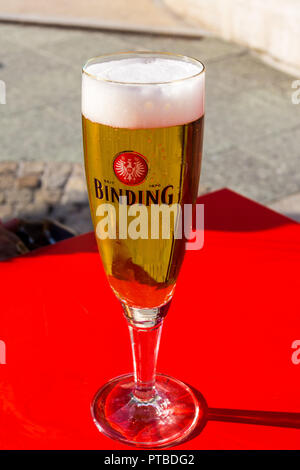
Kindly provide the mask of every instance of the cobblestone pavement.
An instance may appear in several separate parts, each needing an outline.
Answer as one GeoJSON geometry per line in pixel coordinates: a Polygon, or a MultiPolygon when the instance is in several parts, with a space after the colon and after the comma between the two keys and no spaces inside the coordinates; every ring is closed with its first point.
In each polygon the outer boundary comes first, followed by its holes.
{"type": "Polygon", "coordinates": [[[90,214],[83,166],[79,163],[66,163],[29,161],[25,162],[0,162],[0,184],[1,188],[0,199],[0,219],[5,220],[14,217],[18,217],[28,219],[51,218],[59,221],[74,229],[78,233],[83,233],[93,229],[90,214]]]}
{"type": "MultiPolygon", "coordinates": [[[[59,29],[53,28],[0,24],[0,79],[6,82],[6,105],[0,105],[1,160],[0,183],[0,218],[7,219],[17,214],[42,215],[47,214],[68,223],[80,232],[91,229],[84,179],[81,167],[82,157],[80,98],[81,66],[89,57],[120,50],[157,50],[175,52],[200,58],[206,64],[207,72],[205,136],[203,166],[201,180],[205,190],[211,190],[226,186],[264,204],[276,204],[277,210],[281,210],[279,200],[290,201],[289,197],[300,192],[299,140],[300,136],[300,105],[292,104],[292,81],[296,79],[264,64],[245,48],[209,37],[201,39],[165,37],[158,36],[59,29]]],[[[295,202],[293,212],[294,217],[300,212],[300,208],[295,202]]]]}

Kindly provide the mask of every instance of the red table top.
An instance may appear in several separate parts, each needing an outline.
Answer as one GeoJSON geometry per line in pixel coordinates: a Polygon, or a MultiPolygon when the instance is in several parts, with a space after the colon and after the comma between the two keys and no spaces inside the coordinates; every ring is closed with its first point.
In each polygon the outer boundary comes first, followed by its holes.
{"type": "MultiPolygon", "coordinates": [[[[205,241],[203,250],[187,252],[172,305],[165,322],[157,369],[182,380],[199,389],[211,408],[254,410],[300,412],[300,365],[292,362],[292,343],[300,337],[300,301],[299,297],[300,225],[228,190],[221,190],[204,196],[198,201],[205,204],[205,241]]],[[[1,264],[0,362],[4,362],[4,349],[6,349],[6,363],[0,365],[0,449],[127,449],[129,448],[100,434],[91,420],[90,402],[97,389],[110,378],[132,370],[129,336],[120,306],[107,283],[97,250],[94,235],[89,233],[1,264]]],[[[200,434],[181,445],[176,449],[300,449],[300,429],[209,421],[200,434]]]]}

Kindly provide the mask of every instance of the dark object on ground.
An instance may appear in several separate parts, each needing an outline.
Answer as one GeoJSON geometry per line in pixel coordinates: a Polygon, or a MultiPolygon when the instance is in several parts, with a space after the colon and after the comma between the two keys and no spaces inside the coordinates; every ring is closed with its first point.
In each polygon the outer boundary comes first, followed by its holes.
{"type": "Polygon", "coordinates": [[[14,219],[6,223],[0,225],[0,259],[1,261],[23,254],[41,247],[49,245],[75,236],[76,234],[73,230],[54,220],[45,219],[34,221],[28,221],[24,219],[14,219]]]}
{"type": "Polygon", "coordinates": [[[19,237],[8,229],[0,222],[0,262],[5,260],[28,252],[29,251],[19,237]]]}

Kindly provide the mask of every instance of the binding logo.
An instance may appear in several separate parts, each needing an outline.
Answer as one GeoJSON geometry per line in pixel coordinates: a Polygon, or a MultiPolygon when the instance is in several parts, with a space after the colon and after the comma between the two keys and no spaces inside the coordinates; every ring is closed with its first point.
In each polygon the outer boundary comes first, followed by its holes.
{"type": "Polygon", "coordinates": [[[138,153],[133,151],[126,151],[121,153],[117,154],[114,160],[113,165],[114,172],[117,177],[119,181],[127,185],[133,186],[141,184],[146,179],[148,172],[148,165],[146,161],[145,157],[138,153]]]}

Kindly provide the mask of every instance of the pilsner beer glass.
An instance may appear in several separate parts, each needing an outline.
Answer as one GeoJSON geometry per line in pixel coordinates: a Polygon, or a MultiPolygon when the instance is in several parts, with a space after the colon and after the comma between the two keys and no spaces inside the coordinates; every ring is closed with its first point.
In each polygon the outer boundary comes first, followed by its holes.
{"type": "Polygon", "coordinates": [[[98,57],[90,60],[83,68],[82,81],[82,111],[85,166],[91,212],[99,251],[110,286],[121,303],[129,328],[133,357],[134,373],[112,379],[97,392],[92,404],[92,415],[97,428],[108,436],[128,444],[147,448],[169,446],[186,438],[196,426],[201,408],[192,390],[186,385],[178,380],[162,374],[156,374],[156,363],[163,320],[170,305],[179,271],[184,257],[186,238],[178,236],[179,217],[183,214],[185,204],[195,205],[199,181],[202,149],[204,108],[204,65],[196,59],[171,54],[145,52],[128,52],[98,57]]]}

